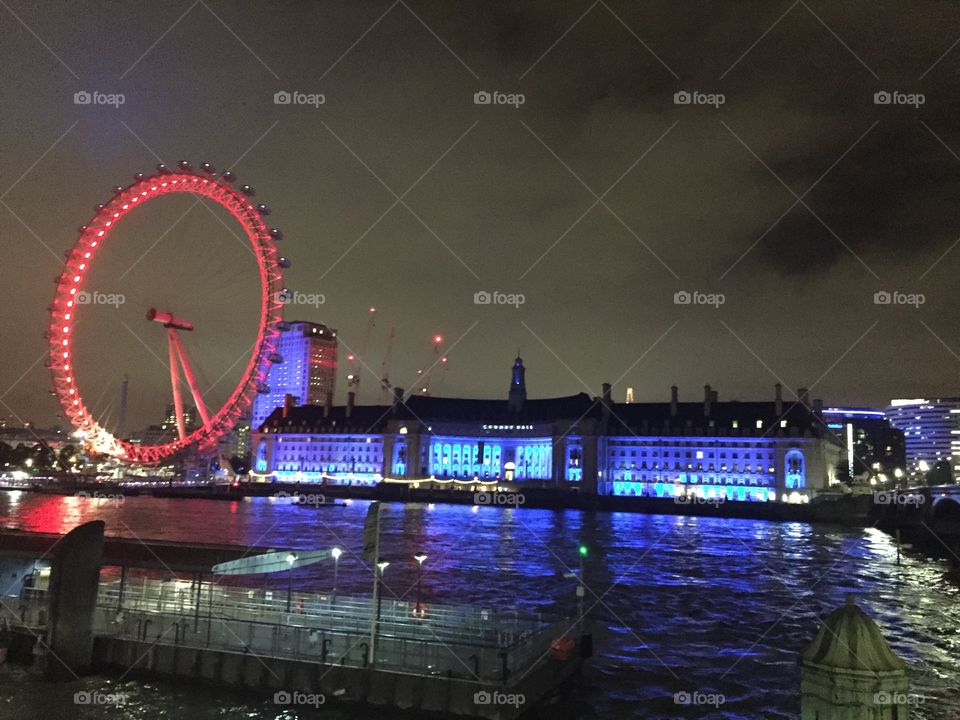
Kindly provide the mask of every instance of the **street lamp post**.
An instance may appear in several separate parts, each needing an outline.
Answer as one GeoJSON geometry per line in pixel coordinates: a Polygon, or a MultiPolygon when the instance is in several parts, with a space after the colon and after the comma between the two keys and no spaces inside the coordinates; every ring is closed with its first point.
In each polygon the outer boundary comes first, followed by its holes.
{"type": "Polygon", "coordinates": [[[581,625],[580,632],[583,632],[582,624],[584,613],[584,598],[585,594],[584,575],[584,562],[589,550],[586,545],[579,545],[579,583],[577,588],[578,606],[578,620],[581,625]]]}
{"type": "Polygon", "coordinates": [[[376,618],[379,623],[381,612],[383,589],[383,574],[386,568],[390,563],[382,558],[377,561],[378,576],[378,580],[381,586],[381,589],[377,597],[377,611],[376,618]]]}
{"type": "Polygon", "coordinates": [[[297,559],[296,555],[292,553],[289,553],[286,558],[289,567],[288,570],[288,585],[287,590],[286,611],[289,615],[291,611],[292,585],[292,579],[293,565],[297,559]]]}
{"type": "Polygon", "coordinates": [[[338,575],[339,559],[342,553],[341,548],[335,547],[331,550],[331,554],[334,559],[335,564],[332,597],[331,605],[335,605],[337,593],[338,581],[338,575]]]}
{"type": "Polygon", "coordinates": [[[421,551],[421,552],[414,556],[418,563],[417,595],[416,596],[415,616],[420,618],[421,614],[422,581],[423,573],[423,562],[427,559],[427,555],[421,551]]]}

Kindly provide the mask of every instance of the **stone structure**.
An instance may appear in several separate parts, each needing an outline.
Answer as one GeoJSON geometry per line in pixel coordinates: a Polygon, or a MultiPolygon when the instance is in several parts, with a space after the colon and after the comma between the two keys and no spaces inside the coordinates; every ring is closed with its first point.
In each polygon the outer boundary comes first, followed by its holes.
{"type": "Polygon", "coordinates": [[[801,720],[908,720],[911,697],[908,693],[907,665],[893,653],[875,622],[856,605],[852,595],[848,595],[846,605],[828,615],[814,640],[801,657],[801,720]]]}

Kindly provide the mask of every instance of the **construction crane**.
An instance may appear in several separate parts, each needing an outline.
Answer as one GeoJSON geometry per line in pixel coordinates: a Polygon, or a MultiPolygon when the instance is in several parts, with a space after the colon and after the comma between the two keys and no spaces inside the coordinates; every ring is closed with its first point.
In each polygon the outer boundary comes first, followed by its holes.
{"type": "Polygon", "coordinates": [[[418,383],[420,386],[419,394],[424,395],[430,395],[429,389],[434,369],[441,364],[441,346],[443,342],[443,338],[441,334],[436,334],[431,339],[432,345],[432,349],[429,361],[428,361],[426,373],[422,370],[418,370],[418,383]]]}
{"type": "Polygon", "coordinates": [[[381,366],[381,394],[382,404],[386,405],[392,402],[393,389],[389,377],[392,360],[393,347],[395,338],[395,326],[391,324],[386,351],[381,366]]]}
{"type": "Polygon", "coordinates": [[[446,377],[448,368],[448,357],[443,355],[440,359],[440,366],[439,364],[440,374],[435,383],[433,383],[433,393],[439,393],[442,387],[446,377]]]}
{"type": "Polygon", "coordinates": [[[350,371],[347,377],[347,383],[348,391],[356,392],[358,391],[361,378],[361,365],[366,355],[367,349],[372,332],[375,325],[376,315],[376,308],[372,306],[368,308],[368,319],[359,350],[359,354],[350,353],[347,358],[350,363],[350,371]]]}

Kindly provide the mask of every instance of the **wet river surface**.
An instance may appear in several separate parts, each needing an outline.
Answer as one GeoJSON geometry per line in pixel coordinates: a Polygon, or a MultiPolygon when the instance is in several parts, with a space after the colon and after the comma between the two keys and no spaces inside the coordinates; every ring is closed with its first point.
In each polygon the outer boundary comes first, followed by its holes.
{"type": "MultiPolygon", "coordinates": [[[[960,720],[960,590],[942,580],[948,565],[905,551],[899,566],[893,539],[878,530],[744,520],[463,506],[390,504],[384,509],[382,553],[391,563],[384,576],[390,593],[413,599],[417,578],[416,553],[426,553],[422,591],[424,602],[467,603],[488,607],[514,607],[555,616],[576,612],[575,581],[563,576],[578,568],[578,545],[586,545],[587,606],[597,628],[594,658],[588,662],[581,684],[562,703],[546,710],[550,718],[799,718],[799,655],[814,637],[822,618],[853,592],[862,608],[877,621],[895,651],[909,664],[914,703],[910,717],[926,720],[960,720]],[[722,704],[676,705],[676,692],[724,699],[722,704]]],[[[0,491],[0,525],[35,531],[62,533],[89,519],[104,519],[108,534],[132,538],[211,542],[278,548],[342,548],[337,591],[347,594],[370,594],[370,576],[359,558],[367,502],[324,508],[299,507],[269,497],[235,501],[126,498],[123,502],[0,491]]],[[[41,680],[25,669],[0,666],[0,718],[311,718],[355,719],[397,716],[330,704],[319,712],[280,710],[265,698],[188,682],[96,677],[60,686],[41,680]],[[74,705],[75,691],[123,692],[128,702],[123,708],[74,705]]],[[[292,582],[298,590],[329,591],[333,582],[333,561],[297,571],[292,582]]],[[[260,577],[244,584],[285,588],[285,581],[260,577]]]]}

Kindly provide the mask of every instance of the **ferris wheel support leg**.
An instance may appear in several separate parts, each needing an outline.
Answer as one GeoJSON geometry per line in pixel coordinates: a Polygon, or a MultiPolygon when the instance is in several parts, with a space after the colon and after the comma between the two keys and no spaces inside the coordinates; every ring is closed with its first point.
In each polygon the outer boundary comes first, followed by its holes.
{"type": "Polygon", "coordinates": [[[176,352],[179,357],[187,383],[189,387],[196,407],[201,417],[205,428],[209,431],[212,427],[211,420],[201,394],[197,385],[195,376],[184,348],[178,334],[174,331],[172,331],[171,339],[175,346],[176,352]]]}
{"type": "Polygon", "coordinates": [[[174,407],[177,428],[180,440],[182,441],[186,438],[185,423],[183,411],[183,400],[180,385],[179,364],[178,366],[177,350],[178,338],[175,329],[171,328],[168,331],[168,342],[169,360],[174,407]]]}

